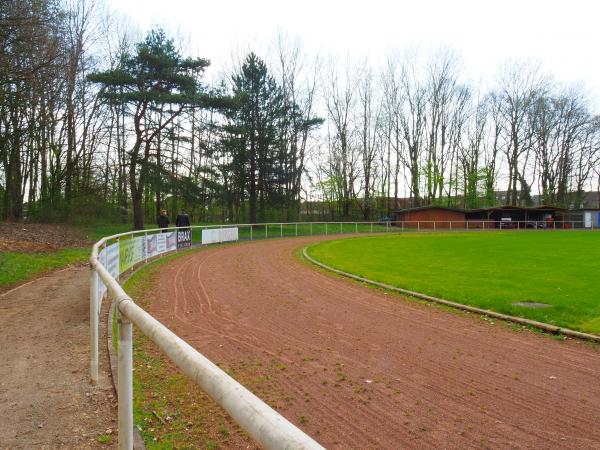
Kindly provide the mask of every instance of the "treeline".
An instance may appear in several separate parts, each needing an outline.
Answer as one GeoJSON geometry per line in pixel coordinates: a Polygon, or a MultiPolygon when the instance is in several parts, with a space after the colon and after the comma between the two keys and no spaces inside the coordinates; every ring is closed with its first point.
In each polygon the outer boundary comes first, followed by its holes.
{"type": "Polygon", "coordinates": [[[383,68],[377,70],[366,63],[343,63],[309,58],[297,43],[278,36],[271,52],[263,57],[251,52],[219,76],[207,81],[210,61],[185,55],[184,46],[158,28],[140,37],[92,1],[0,0],[0,217],[15,220],[131,220],[137,229],[154,220],[160,209],[187,209],[194,221],[252,222],[328,218],[374,218],[388,214],[391,207],[437,204],[470,208],[496,204],[498,190],[503,190],[506,204],[531,204],[533,192],[539,192],[542,203],[564,206],[578,203],[586,190],[600,189],[600,118],[592,113],[584,90],[555,84],[532,64],[514,63],[504,67],[492,88],[485,90],[465,81],[459,58],[450,51],[439,51],[426,59],[417,51],[389,57],[383,68]]]}

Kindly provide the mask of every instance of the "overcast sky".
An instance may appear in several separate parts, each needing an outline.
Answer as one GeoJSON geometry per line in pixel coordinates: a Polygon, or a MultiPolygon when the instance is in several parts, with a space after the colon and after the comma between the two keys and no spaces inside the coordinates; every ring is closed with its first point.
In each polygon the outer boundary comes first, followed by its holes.
{"type": "Polygon", "coordinates": [[[111,8],[127,16],[144,31],[159,24],[171,32],[178,30],[189,35],[194,53],[211,60],[213,66],[220,68],[229,62],[233,53],[253,49],[260,54],[280,31],[300,39],[309,54],[335,54],[359,58],[367,56],[375,65],[391,50],[403,50],[415,44],[427,48],[435,48],[441,45],[454,48],[462,57],[468,76],[474,81],[494,79],[499,66],[508,59],[533,58],[541,62],[543,69],[558,81],[584,84],[592,96],[594,112],[600,112],[600,0],[413,0],[409,1],[375,0],[350,1],[332,0],[245,0],[198,1],[188,0],[108,0],[111,8]]]}

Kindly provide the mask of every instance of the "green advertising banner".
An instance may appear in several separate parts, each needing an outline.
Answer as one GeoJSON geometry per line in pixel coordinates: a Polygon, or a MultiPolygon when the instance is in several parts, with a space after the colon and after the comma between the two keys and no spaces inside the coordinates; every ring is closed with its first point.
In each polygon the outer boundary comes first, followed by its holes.
{"type": "Polygon", "coordinates": [[[126,240],[120,242],[119,255],[120,273],[122,273],[144,259],[145,259],[146,249],[146,238],[142,236],[126,240]]]}

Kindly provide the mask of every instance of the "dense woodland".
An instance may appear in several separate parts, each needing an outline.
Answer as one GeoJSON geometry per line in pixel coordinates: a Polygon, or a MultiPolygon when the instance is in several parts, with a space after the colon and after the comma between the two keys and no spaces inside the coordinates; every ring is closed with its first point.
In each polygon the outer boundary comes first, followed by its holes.
{"type": "Polygon", "coordinates": [[[391,54],[380,68],[364,60],[357,62],[308,55],[297,41],[277,35],[267,54],[245,53],[230,68],[213,68],[206,58],[193,56],[181,39],[158,28],[139,36],[122,18],[111,17],[98,1],[0,0],[0,218],[12,220],[71,221],[99,220],[131,222],[137,229],[152,221],[163,207],[173,214],[185,207],[195,222],[253,222],[310,219],[372,219],[387,215],[391,207],[435,204],[471,208],[495,205],[498,191],[504,191],[507,205],[529,205],[537,193],[541,203],[562,206],[578,205],[585,191],[600,191],[600,116],[589,108],[589,95],[583,87],[562,85],[532,62],[507,62],[485,86],[467,81],[457,53],[447,49],[428,52],[413,49],[391,54]]]}

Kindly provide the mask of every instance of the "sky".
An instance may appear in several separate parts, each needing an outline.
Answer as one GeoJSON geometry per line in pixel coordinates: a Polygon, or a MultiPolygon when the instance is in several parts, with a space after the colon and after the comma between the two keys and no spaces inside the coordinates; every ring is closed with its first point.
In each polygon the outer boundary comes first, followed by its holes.
{"type": "Polygon", "coordinates": [[[170,32],[178,31],[189,37],[191,54],[210,59],[214,67],[221,68],[230,64],[233,55],[253,50],[262,55],[279,31],[301,41],[308,55],[334,55],[359,59],[366,58],[376,66],[392,51],[402,51],[412,46],[423,48],[451,47],[461,55],[466,73],[471,81],[491,83],[496,77],[499,67],[508,60],[533,59],[541,63],[543,71],[551,75],[558,82],[582,84],[592,99],[592,110],[600,114],[600,0],[410,0],[368,0],[356,1],[324,0],[215,0],[211,1],[175,0],[108,0],[109,8],[126,16],[144,32],[154,26],[161,26],[170,32]]]}

